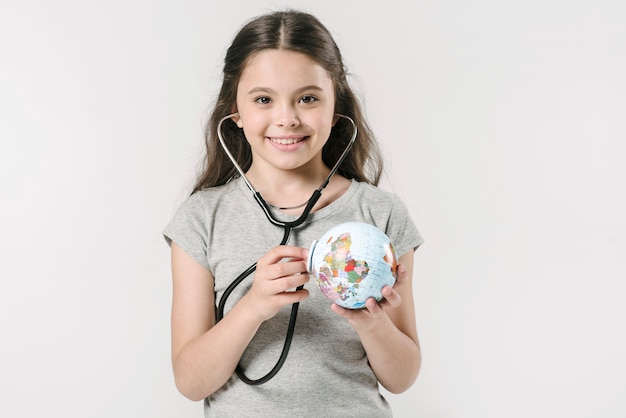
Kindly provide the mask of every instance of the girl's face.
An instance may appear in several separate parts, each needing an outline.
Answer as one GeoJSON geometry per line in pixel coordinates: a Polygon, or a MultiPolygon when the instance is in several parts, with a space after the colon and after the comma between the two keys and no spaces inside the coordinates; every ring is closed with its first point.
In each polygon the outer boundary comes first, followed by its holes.
{"type": "Polygon", "coordinates": [[[335,101],[333,83],[327,71],[304,53],[274,49],[261,51],[251,57],[243,71],[238,85],[236,105],[239,116],[232,118],[244,132],[245,136],[251,147],[253,157],[251,169],[258,170],[292,170],[302,168],[323,169],[321,151],[329,136],[335,120],[334,113],[335,101]]]}

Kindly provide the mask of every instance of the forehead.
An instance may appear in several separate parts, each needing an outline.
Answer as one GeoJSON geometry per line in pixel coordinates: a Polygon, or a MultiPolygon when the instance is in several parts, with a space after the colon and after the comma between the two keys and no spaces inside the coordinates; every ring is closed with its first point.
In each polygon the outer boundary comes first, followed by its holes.
{"type": "Polygon", "coordinates": [[[276,87],[295,88],[310,84],[319,86],[324,89],[332,89],[333,83],[329,73],[316,61],[304,53],[286,50],[267,49],[256,53],[249,58],[245,66],[239,81],[239,87],[244,89],[248,88],[263,87],[272,88],[276,87]]]}

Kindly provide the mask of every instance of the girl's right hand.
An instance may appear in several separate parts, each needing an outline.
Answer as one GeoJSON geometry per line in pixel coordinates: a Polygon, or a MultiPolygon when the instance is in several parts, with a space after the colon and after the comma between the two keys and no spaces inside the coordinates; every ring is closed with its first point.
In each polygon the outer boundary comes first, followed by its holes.
{"type": "Polygon", "coordinates": [[[307,262],[308,250],[304,248],[284,245],[273,248],[258,260],[256,270],[251,288],[241,301],[247,305],[249,313],[254,315],[260,321],[264,321],[273,317],[284,306],[303,301],[309,294],[307,289],[294,290],[299,286],[303,285],[309,281],[310,277],[307,271],[307,262]]]}
{"type": "Polygon", "coordinates": [[[308,296],[307,290],[289,291],[309,281],[309,276],[306,272],[307,249],[282,246],[271,250],[258,260],[256,272],[251,289],[230,309],[223,319],[216,323],[214,281],[211,272],[199,264],[173,241],[172,246],[173,300],[172,305],[172,361],[177,388],[188,398],[197,401],[205,398],[221,388],[232,376],[241,357],[263,321],[275,315],[282,306],[301,301],[308,296]]]}

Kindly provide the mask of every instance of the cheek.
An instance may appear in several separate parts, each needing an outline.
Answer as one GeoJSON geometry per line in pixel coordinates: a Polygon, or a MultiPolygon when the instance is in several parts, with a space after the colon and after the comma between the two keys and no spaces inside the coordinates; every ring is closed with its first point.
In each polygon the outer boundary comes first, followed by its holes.
{"type": "Polygon", "coordinates": [[[333,127],[334,121],[334,114],[328,115],[323,115],[319,118],[317,122],[318,130],[319,134],[325,138],[329,137],[333,127]]]}
{"type": "Polygon", "coordinates": [[[238,109],[239,117],[237,120],[237,124],[239,128],[243,128],[245,132],[246,131],[252,131],[259,128],[262,124],[261,119],[258,114],[259,113],[253,112],[249,112],[245,107],[241,107],[238,109]]]}
{"type": "Polygon", "coordinates": [[[264,139],[267,129],[267,124],[256,115],[244,114],[239,120],[238,125],[243,131],[244,135],[249,143],[257,142],[264,139]]]}

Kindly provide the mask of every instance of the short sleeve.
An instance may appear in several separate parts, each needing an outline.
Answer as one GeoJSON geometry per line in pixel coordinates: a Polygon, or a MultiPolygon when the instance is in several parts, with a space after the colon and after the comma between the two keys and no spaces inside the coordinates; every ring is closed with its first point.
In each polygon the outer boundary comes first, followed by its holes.
{"type": "Polygon", "coordinates": [[[399,257],[411,250],[415,250],[425,241],[411,218],[405,205],[397,196],[394,196],[391,209],[389,216],[386,232],[395,248],[399,257]]]}
{"type": "Polygon", "coordinates": [[[203,201],[198,194],[194,194],[181,204],[170,222],[163,231],[163,235],[169,246],[173,241],[184,251],[197,262],[208,270],[211,270],[207,257],[208,241],[208,231],[207,212],[204,206],[203,201]]]}

